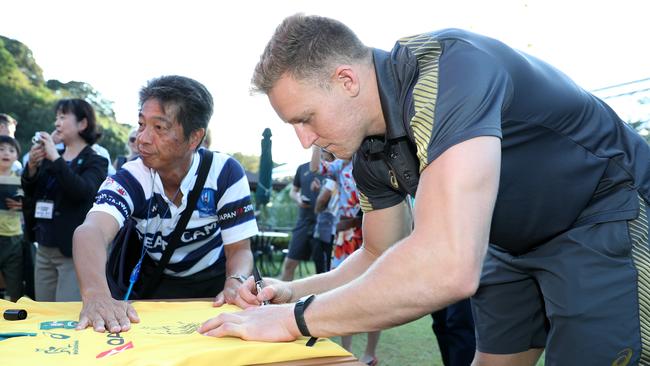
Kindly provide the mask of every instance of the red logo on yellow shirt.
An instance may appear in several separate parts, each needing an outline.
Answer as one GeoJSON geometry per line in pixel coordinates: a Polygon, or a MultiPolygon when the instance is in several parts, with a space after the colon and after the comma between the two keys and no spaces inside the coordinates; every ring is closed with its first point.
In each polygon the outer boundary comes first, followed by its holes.
{"type": "Polygon", "coordinates": [[[108,350],[100,353],[96,356],[97,359],[112,356],[116,354],[120,353],[126,350],[134,348],[132,341],[131,341],[126,344],[108,350]]]}

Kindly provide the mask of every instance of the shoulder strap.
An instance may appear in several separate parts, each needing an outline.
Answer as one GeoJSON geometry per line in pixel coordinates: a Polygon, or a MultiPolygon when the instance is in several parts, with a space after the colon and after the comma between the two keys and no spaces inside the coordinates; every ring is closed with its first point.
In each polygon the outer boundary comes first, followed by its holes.
{"type": "Polygon", "coordinates": [[[178,223],[176,227],[171,235],[164,252],[153,273],[143,285],[142,297],[145,297],[158,286],[163,272],[168,263],[173,253],[178,246],[182,233],[185,229],[193,212],[208,175],[211,165],[213,157],[213,151],[205,150],[202,157],[198,172],[198,176],[192,189],[189,194],[186,208],[182,213],[178,223]]]}

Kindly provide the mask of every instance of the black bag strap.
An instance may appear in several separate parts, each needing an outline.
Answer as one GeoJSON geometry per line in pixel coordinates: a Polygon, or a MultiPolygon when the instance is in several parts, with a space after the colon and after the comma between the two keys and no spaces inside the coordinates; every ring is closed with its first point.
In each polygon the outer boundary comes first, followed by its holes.
{"type": "Polygon", "coordinates": [[[198,176],[192,189],[189,194],[186,208],[182,213],[178,223],[175,229],[171,235],[164,252],[153,273],[148,279],[148,281],[143,281],[143,288],[141,292],[141,297],[144,298],[157,287],[160,282],[163,272],[170,260],[173,253],[178,246],[180,238],[188,223],[193,212],[208,175],[211,165],[213,157],[212,151],[204,150],[198,171],[198,176]]]}

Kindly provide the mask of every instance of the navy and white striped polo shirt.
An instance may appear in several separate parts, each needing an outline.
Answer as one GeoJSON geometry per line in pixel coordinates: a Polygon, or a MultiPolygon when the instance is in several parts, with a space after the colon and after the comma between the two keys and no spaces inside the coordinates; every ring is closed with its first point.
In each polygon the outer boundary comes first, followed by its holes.
{"type": "Polygon", "coordinates": [[[243,240],[257,234],[258,230],[250,195],[249,185],[242,167],[236,160],[225,154],[202,149],[193,154],[193,160],[188,173],[181,183],[180,190],[183,196],[181,204],[178,208],[165,196],[162,183],[158,174],[144,165],[141,159],[128,162],[113,176],[107,177],[99,190],[92,208],[89,212],[104,212],[114,216],[121,228],[128,217],[133,217],[137,223],[136,228],[140,237],[144,239],[148,254],[155,261],[160,260],[167,242],[187,204],[187,198],[197,177],[199,163],[205,153],[213,153],[213,162],[196,207],[178,246],[165,270],[165,274],[182,277],[191,275],[214,265],[225,269],[225,257],[223,251],[223,246],[243,240]]]}

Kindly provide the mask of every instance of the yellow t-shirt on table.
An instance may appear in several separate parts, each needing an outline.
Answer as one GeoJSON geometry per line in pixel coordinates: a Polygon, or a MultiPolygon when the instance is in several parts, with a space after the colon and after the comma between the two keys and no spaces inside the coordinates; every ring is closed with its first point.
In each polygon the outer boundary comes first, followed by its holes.
{"type": "Polygon", "coordinates": [[[16,303],[0,300],[0,310],[13,309],[25,309],[28,314],[27,319],[14,321],[0,320],[0,340],[0,357],[2,366],[25,365],[141,365],[196,365],[245,365],[300,360],[322,357],[351,355],[341,347],[328,339],[321,339],[312,347],[305,346],[307,339],[302,338],[292,342],[265,342],[245,341],[238,338],[217,338],[200,335],[196,330],[204,321],[223,312],[239,311],[239,307],[228,305],[216,308],[209,301],[185,302],[133,302],[141,323],[133,324],[131,330],[121,333],[98,333],[89,328],[82,331],[75,330],[81,306],[81,302],[35,302],[24,297],[16,303]]]}

